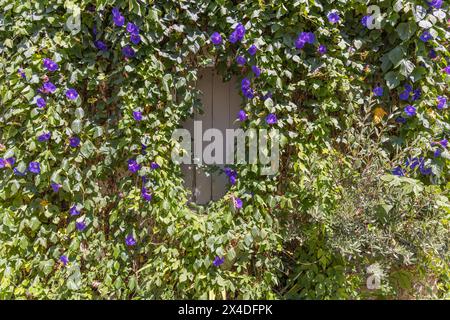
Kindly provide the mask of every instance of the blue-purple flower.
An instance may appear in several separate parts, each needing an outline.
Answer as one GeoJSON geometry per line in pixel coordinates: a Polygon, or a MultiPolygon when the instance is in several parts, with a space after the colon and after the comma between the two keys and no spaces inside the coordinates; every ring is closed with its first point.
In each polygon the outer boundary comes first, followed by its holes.
{"type": "Polygon", "coordinates": [[[94,43],[94,44],[98,50],[102,51],[106,51],[108,50],[107,46],[104,42],[100,40],[96,40],[94,43]]]}
{"type": "Polygon", "coordinates": [[[251,68],[256,78],[257,78],[261,75],[261,71],[259,67],[255,65],[253,66],[251,67],[253,68],[251,68]]]}
{"type": "Polygon", "coordinates": [[[414,90],[413,89],[412,101],[416,101],[416,100],[420,99],[421,95],[421,89],[419,88],[414,90]]]}
{"type": "Polygon", "coordinates": [[[238,118],[240,122],[241,120],[241,122],[247,120],[248,116],[244,110],[240,110],[238,114],[238,118]]]}
{"type": "Polygon", "coordinates": [[[402,168],[399,166],[398,166],[392,170],[392,174],[398,176],[404,176],[404,172],[402,168]]]}
{"type": "Polygon", "coordinates": [[[221,33],[215,32],[211,35],[211,40],[214,45],[220,45],[222,42],[222,38],[220,34],[221,33]]]}
{"type": "Polygon", "coordinates": [[[51,187],[55,193],[59,191],[59,189],[63,186],[57,183],[52,182],[51,185],[51,187]]]}
{"type": "Polygon", "coordinates": [[[430,59],[435,59],[437,56],[437,54],[435,50],[434,49],[430,49],[428,55],[430,59]]]}
{"type": "Polygon", "coordinates": [[[366,15],[362,17],[361,22],[362,25],[367,28],[369,27],[369,23],[371,23],[372,17],[371,15],[366,15]]]}
{"type": "Polygon", "coordinates": [[[71,88],[66,91],[66,97],[71,100],[73,100],[77,99],[78,95],[78,93],[75,89],[71,88]]]}
{"type": "Polygon", "coordinates": [[[254,56],[256,53],[258,49],[256,45],[251,45],[249,49],[248,48],[248,53],[252,56],[254,56]]]}
{"type": "Polygon", "coordinates": [[[415,107],[411,105],[407,105],[404,109],[405,112],[407,116],[411,117],[416,115],[416,109],[415,107]]]}
{"type": "Polygon", "coordinates": [[[336,11],[332,11],[330,12],[329,12],[327,16],[328,20],[330,23],[335,24],[339,22],[340,21],[340,17],[338,12],[336,11]]]}
{"type": "Polygon", "coordinates": [[[152,200],[152,196],[151,192],[147,189],[148,188],[142,187],[141,191],[141,195],[144,200],[147,201],[147,202],[152,200]]]}
{"type": "Polygon", "coordinates": [[[407,122],[407,119],[401,116],[398,117],[394,120],[398,123],[402,123],[403,124],[407,122]]]}
{"type": "Polygon", "coordinates": [[[135,24],[131,22],[128,22],[127,25],[126,29],[128,33],[133,34],[138,34],[139,32],[139,27],[135,24]]]}
{"type": "Polygon", "coordinates": [[[126,245],[128,246],[132,246],[136,245],[136,241],[132,235],[130,234],[126,236],[125,241],[126,245]]]}
{"type": "Polygon", "coordinates": [[[135,52],[133,48],[128,45],[123,48],[122,49],[122,53],[125,57],[129,58],[133,58],[135,56],[135,52]]]}
{"type": "Polygon", "coordinates": [[[236,196],[233,200],[234,207],[237,209],[241,209],[243,205],[243,201],[239,198],[237,197],[236,196]]]}
{"type": "Polygon", "coordinates": [[[437,158],[441,156],[442,150],[438,148],[434,151],[433,155],[436,159],[437,158]]]}
{"type": "Polygon", "coordinates": [[[443,1],[444,0],[432,0],[428,2],[427,2],[429,6],[434,8],[439,9],[442,7],[443,1]]]}
{"type": "Polygon", "coordinates": [[[73,205],[69,210],[70,215],[73,216],[79,215],[81,212],[81,211],[77,209],[77,205],[73,205]]]}
{"type": "Polygon", "coordinates": [[[141,42],[141,38],[139,34],[131,34],[130,37],[130,41],[134,44],[136,45],[140,43],[141,42]]]}
{"type": "Polygon", "coordinates": [[[448,66],[446,66],[443,70],[443,72],[450,75],[450,65],[448,66]]]}
{"type": "Polygon", "coordinates": [[[12,167],[15,163],[15,158],[11,157],[9,158],[5,158],[7,159],[0,158],[0,168],[8,167],[12,167]]]}
{"type": "Polygon", "coordinates": [[[242,91],[246,90],[246,89],[250,88],[251,82],[249,78],[246,77],[242,79],[241,83],[241,87],[242,91]]]}
{"type": "Polygon", "coordinates": [[[315,41],[315,37],[314,33],[310,32],[301,32],[295,42],[295,45],[297,49],[302,49],[306,43],[313,44],[315,41]]]}
{"type": "Polygon", "coordinates": [[[275,114],[271,113],[268,115],[267,115],[266,119],[266,123],[270,125],[278,123],[277,122],[277,118],[275,114]]]}
{"type": "Polygon", "coordinates": [[[125,21],[125,19],[121,14],[120,12],[117,8],[113,8],[112,11],[113,16],[113,20],[116,26],[120,27],[124,25],[125,21]]]}
{"type": "Polygon", "coordinates": [[[52,83],[48,81],[49,82],[45,82],[42,87],[41,90],[44,93],[54,93],[56,90],[56,86],[52,83]]]}
{"type": "Polygon", "coordinates": [[[36,99],[36,105],[40,108],[44,108],[46,106],[46,102],[44,98],[40,97],[36,99]]]}
{"type": "Polygon", "coordinates": [[[19,171],[17,168],[13,168],[13,171],[16,176],[20,176],[22,177],[26,175],[26,170],[25,168],[24,172],[19,171]]]}
{"type": "Polygon", "coordinates": [[[69,260],[67,256],[65,255],[61,255],[60,259],[59,259],[61,263],[65,266],[68,264],[69,260]]]}
{"type": "Polygon", "coordinates": [[[230,184],[234,185],[236,183],[237,177],[237,172],[234,170],[230,168],[226,167],[224,170],[226,176],[228,176],[230,183],[230,184]]]}
{"type": "Polygon", "coordinates": [[[229,38],[229,41],[232,43],[236,43],[237,41],[241,41],[245,35],[246,30],[244,26],[240,23],[235,27],[235,29],[231,34],[229,38]]]}
{"type": "Polygon", "coordinates": [[[59,67],[57,63],[52,60],[48,58],[44,58],[43,61],[43,65],[45,69],[52,72],[58,70],[59,67]]]}
{"type": "Polygon", "coordinates": [[[138,162],[134,159],[129,159],[128,162],[128,170],[133,173],[135,173],[141,169],[141,165],[137,163],[138,162]]]}
{"type": "Polygon", "coordinates": [[[47,132],[45,133],[44,133],[38,136],[37,140],[40,142],[44,142],[48,141],[51,137],[51,132],[47,132]]]}
{"type": "Polygon", "coordinates": [[[150,165],[150,168],[153,170],[155,170],[161,167],[160,166],[158,163],[154,162],[153,161],[150,165]]]}
{"type": "Polygon", "coordinates": [[[86,227],[86,225],[84,221],[79,221],[81,222],[76,222],[75,224],[78,231],[83,231],[86,227]]]}
{"type": "Polygon", "coordinates": [[[225,260],[222,256],[222,258],[218,256],[217,255],[213,261],[213,265],[216,267],[218,267],[224,263],[225,260]]]}
{"type": "Polygon", "coordinates": [[[448,144],[448,140],[446,139],[441,139],[443,140],[439,141],[439,143],[443,148],[447,148],[448,144]]]}
{"type": "Polygon", "coordinates": [[[19,75],[24,79],[26,79],[26,75],[22,68],[19,68],[18,71],[19,75]]]}
{"type": "Polygon", "coordinates": [[[320,55],[322,55],[326,54],[327,50],[326,46],[322,44],[321,46],[320,44],[317,50],[320,55]]]}
{"type": "Polygon", "coordinates": [[[373,91],[374,95],[378,97],[382,96],[383,94],[383,88],[380,86],[378,86],[374,88],[373,91]]]}
{"type": "Polygon", "coordinates": [[[75,136],[69,138],[69,143],[70,147],[75,148],[79,146],[80,142],[81,141],[79,137],[75,136]]]}
{"type": "Polygon", "coordinates": [[[41,170],[40,171],[40,166],[39,162],[30,162],[28,166],[28,170],[31,172],[35,174],[39,174],[41,170]]]}
{"type": "Polygon", "coordinates": [[[441,110],[447,107],[447,98],[443,96],[438,96],[437,99],[438,104],[437,105],[437,109],[441,110]]]}
{"type": "Polygon", "coordinates": [[[246,58],[242,56],[237,56],[236,59],[237,64],[242,66],[245,65],[246,61],[246,58]]]}
{"type": "Polygon", "coordinates": [[[243,95],[248,99],[253,99],[254,95],[254,92],[252,88],[248,88],[244,90],[243,91],[243,95]]]}
{"type": "Polygon", "coordinates": [[[432,36],[428,30],[425,30],[421,35],[420,37],[419,37],[421,41],[426,42],[430,40],[431,38],[432,40],[432,36]]]}
{"type": "Polygon", "coordinates": [[[133,116],[134,120],[139,121],[141,121],[143,119],[142,114],[142,112],[138,111],[133,111],[133,116]]]}

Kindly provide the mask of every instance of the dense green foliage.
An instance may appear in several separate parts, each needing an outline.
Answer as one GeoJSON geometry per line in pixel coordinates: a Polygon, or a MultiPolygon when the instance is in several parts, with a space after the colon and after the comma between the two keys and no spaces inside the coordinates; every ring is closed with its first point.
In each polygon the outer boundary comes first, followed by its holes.
{"type": "Polygon", "coordinates": [[[426,1],[301,0],[219,1],[59,0],[0,0],[0,159],[15,158],[15,163],[0,169],[0,298],[107,298],[120,299],[195,298],[390,298],[403,297],[436,298],[449,297],[449,154],[444,147],[439,157],[434,157],[435,143],[449,137],[449,113],[437,108],[437,97],[447,96],[450,77],[443,69],[449,65],[448,1],[439,10],[428,5],[426,1]],[[257,165],[237,165],[238,179],[224,198],[203,208],[187,202],[189,192],[184,188],[180,167],[171,161],[172,131],[200,108],[200,92],[194,88],[199,69],[212,63],[224,78],[251,76],[250,64],[240,68],[235,62],[236,55],[243,55],[262,69],[261,77],[251,79],[256,98],[241,100],[250,119],[242,123],[242,128],[268,128],[264,118],[275,112],[282,137],[280,172],[274,176],[262,176],[257,165]],[[130,44],[126,23],[131,21],[139,26],[142,42],[133,46],[137,56],[125,59],[121,49],[130,44]],[[360,23],[370,4],[377,4],[381,11],[381,29],[368,29],[360,23]],[[45,109],[36,107],[36,95],[47,78],[58,88],[47,96],[45,109]],[[398,99],[406,83],[421,89],[421,96],[409,102],[398,99]],[[314,32],[317,41],[297,50],[295,42],[300,32],[314,32]],[[227,39],[238,22],[247,28],[244,39],[232,45],[227,39]],[[141,197],[141,175],[146,175],[153,198],[149,203],[141,197]],[[366,288],[366,277],[375,273],[381,277],[381,287],[373,291],[366,288]],[[124,27],[115,27],[111,11],[116,6],[125,18],[124,27]],[[424,166],[413,169],[404,164],[407,158],[424,157],[424,166]],[[127,160],[135,158],[142,167],[138,174],[127,171],[127,160]],[[60,68],[53,73],[43,68],[43,58],[51,58],[60,68]],[[337,9],[341,20],[335,24],[328,22],[327,13],[337,9]],[[218,46],[211,44],[210,35],[219,31],[224,41],[218,46]],[[73,101],[65,97],[67,88],[75,88],[80,96],[73,101]],[[407,104],[414,105],[418,114],[409,117],[403,112],[407,104]],[[40,174],[27,171],[30,162],[40,162],[40,174]],[[234,209],[232,196],[243,199],[243,209],[234,209]],[[37,137],[51,130],[51,140],[39,143],[37,137]],[[80,147],[70,147],[69,138],[79,136],[80,147]],[[254,43],[259,49],[253,58],[246,51],[254,43]],[[226,258],[220,268],[213,265],[215,256],[226,258]],[[145,116],[139,123],[133,119],[136,108],[145,116]],[[74,224],[82,218],[87,227],[80,232],[74,224]],[[101,40],[108,46],[106,51],[99,50],[94,41],[101,40]],[[127,247],[126,236],[133,235],[137,245],[127,247]],[[427,29],[432,37],[428,42],[419,39],[427,29]],[[372,91],[377,85],[385,90],[378,98],[372,91]],[[317,53],[319,43],[327,46],[327,54],[317,53]],[[71,216],[69,211],[76,204],[81,215],[71,216]],[[81,29],[76,28],[76,13],[81,13],[81,29]],[[390,174],[399,165],[405,176],[390,174]],[[62,185],[58,192],[52,191],[51,182],[62,185]],[[59,260],[62,255],[68,256],[67,266],[59,260]],[[160,169],[150,169],[151,162],[159,163],[160,169]],[[270,90],[272,98],[260,99],[270,90]],[[429,57],[433,47],[437,57],[429,57]]]}

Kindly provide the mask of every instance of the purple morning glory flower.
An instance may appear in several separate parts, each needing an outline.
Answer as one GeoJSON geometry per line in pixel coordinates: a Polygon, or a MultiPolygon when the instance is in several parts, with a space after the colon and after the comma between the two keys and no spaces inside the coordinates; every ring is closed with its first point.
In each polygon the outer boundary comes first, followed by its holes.
{"type": "Polygon", "coordinates": [[[218,267],[223,264],[225,260],[224,258],[220,258],[219,256],[216,256],[213,262],[213,265],[216,267],[218,267]]]}
{"type": "Polygon", "coordinates": [[[143,119],[142,114],[142,112],[138,111],[133,111],[133,116],[134,120],[139,121],[141,121],[143,119]]]}
{"type": "Polygon", "coordinates": [[[77,230],[82,231],[86,228],[86,226],[85,222],[81,221],[82,222],[77,222],[75,223],[77,230]]]}
{"type": "Polygon", "coordinates": [[[236,33],[237,32],[232,32],[229,37],[229,39],[230,43],[234,44],[235,43],[238,41],[238,37],[236,33]]]}
{"type": "Polygon", "coordinates": [[[404,176],[404,172],[402,168],[399,166],[398,166],[392,170],[392,174],[398,176],[404,176]]]}
{"type": "Polygon", "coordinates": [[[51,185],[52,188],[55,193],[59,191],[59,189],[63,186],[57,183],[52,182],[51,185]]]}
{"type": "Polygon", "coordinates": [[[69,212],[71,216],[75,216],[80,214],[82,212],[78,210],[76,205],[74,205],[70,208],[69,212]]]}
{"type": "Polygon", "coordinates": [[[40,172],[40,166],[39,162],[30,162],[28,168],[29,171],[35,174],[39,174],[40,172]]]}
{"type": "Polygon", "coordinates": [[[248,99],[253,99],[254,95],[254,92],[252,88],[248,88],[244,90],[243,91],[244,96],[248,99]]]}
{"type": "Polygon", "coordinates": [[[260,76],[261,72],[260,68],[255,65],[253,67],[252,65],[252,70],[255,76],[256,77],[258,78],[260,76]]]}
{"type": "Polygon", "coordinates": [[[370,23],[372,18],[371,15],[367,15],[363,16],[361,20],[361,24],[365,27],[368,28],[369,23],[370,23]]]}
{"type": "Polygon", "coordinates": [[[404,90],[401,94],[400,92],[399,99],[404,101],[408,100],[410,95],[410,91],[404,90]]]}
{"type": "Polygon", "coordinates": [[[129,159],[128,162],[128,170],[133,173],[135,173],[141,169],[141,165],[138,164],[135,159],[129,159]]]}
{"type": "Polygon", "coordinates": [[[434,8],[439,9],[442,7],[443,1],[444,0],[432,0],[429,2],[427,2],[429,6],[434,8]]]}
{"type": "Polygon", "coordinates": [[[135,56],[135,52],[133,48],[127,45],[123,48],[122,49],[122,53],[125,57],[129,58],[133,58],[135,56]]]}
{"type": "Polygon", "coordinates": [[[416,108],[414,106],[410,105],[409,105],[405,107],[404,110],[407,116],[411,117],[416,115],[416,108]]]}
{"type": "Polygon", "coordinates": [[[214,45],[220,45],[222,42],[222,38],[220,34],[221,33],[215,32],[211,35],[211,40],[214,45]]]}
{"type": "Polygon", "coordinates": [[[125,21],[125,19],[120,13],[116,15],[113,14],[113,20],[116,26],[120,27],[124,25],[125,21]]]}
{"type": "Polygon", "coordinates": [[[448,66],[447,66],[443,69],[444,73],[449,74],[450,76],[450,65],[448,66]]]}
{"type": "Polygon", "coordinates": [[[277,122],[277,118],[275,114],[271,113],[266,117],[266,123],[270,125],[278,123],[277,122]]]}
{"type": "Polygon", "coordinates": [[[125,241],[126,245],[129,246],[134,246],[136,243],[136,239],[135,241],[134,237],[130,234],[126,236],[125,241]]]}
{"type": "Polygon", "coordinates": [[[243,66],[241,65],[245,65],[246,61],[246,58],[242,56],[237,56],[236,59],[237,64],[243,66]]]}
{"type": "Polygon", "coordinates": [[[403,124],[407,122],[407,119],[403,117],[399,116],[400,117],[397,117],[395,121],[398,123],[402,123],[403,124]]]}
{"type": "Polygon", "coordinates": [[[433,156],[436,158],[440,157],[442,152],[442,150],[438,148],[438,149],[435,150],[433,156]]]}
{"type": "Polygon", "coordinates": [[[153,170],[155,170],[161,167],[160,166],[158,163],[154,162],[152,162],[150,166],[150,168],[153,170]]]}
{"type": "Polygon", "coordinates": [[[79,146],[80,142],[80,138],[76,137],[78,136],[74,136],[69,138],[69,143],[70,147],[75,148],[79,146]]]}
{"type": "Polygon", "coordinates": [[[147,188],[143,187],[142,187],[141,191],[141,195],[144,200],[147,201],[147,202],[152,200],[152,195],[147,188]]]}
{"type": "Polygon", "coordinates": [[[268,92],[264,95],[262,96],[262,100],[264,101],[268,99],[268,98],[272,98],[272,94],[270,91],[268,92]]]}
{"type": "Polygon", "coordinates": [[[426,42],[433,38],[432,37],[429,31],[427,30],[426,30],[421,34],[420,39],[421,41],[426,42]]]}
{"type": "Polygon", "coordinates": [[[339,22],[340,18],[339,13],[336,11],[331,11],[333,12],[329,12],[327,16],[329,22],[333,24],[335,24],[339,22]]]}
{"type": "Polygon", "coordinates": [[[238,118],[240,122],[241,120],[241,122],[247,120],[248,117],[245,111],[244,110],[240,110],[238,114],[238,118]]]}
{"type": "Polygon", "coordinates": [[[435,50],[434,49],[430,49],[429,54],[428,53],[429,58],[434,59],[437,57],[437,54],[435,50]]]}
{"type": "Polygon", "coordinates": [[[417,167],[422,165],[423,159],[424,158],[419,158],[416,157],[412,158],[408,158],[406,161],[406,166],[412,169],[413,170],[417,168],[417,167]]]}
{"type": "Polygon", "coordinates": [[[15,158],[11,157],[6,159],[0,158],[0,168],[8,167],[12,167],[15,163],[15,158]]]}
{"type": "Polygon", "coordinates": [[[99,49],[101,51],[106,51],[108,50],[107,45],[102,41],[98,40],[97,39],[94,43],[97,49],[99,49]]]}
{"type": "Polygon", "coordinates": [[[78,93],[75,89],[71,88],[66,91],[66,97],[71,100],[73,100],[77,99],[78,95],[78,93]]]}
{"type": "Polygon", "coordinates": [[[246,31],[246,30],[244,26],[240,23],[236,26],[235,31],[237,36],[240,41],[245,35],[246,31]]]}
{"type": "Polygon", "coordinates": [[[295,42],[295,45],[297,49],[302,49],[306,43],[313,44],[315,41],[315,37],[314,33],[310,32],[302,32],[298,37],[295,42]]]}
{"type": "Polygon", "coordinates": [[[20,176],[25,176],[26,172],[26,168],[24,172],[20,172],[17,168],[14,168],[13,171],[15,175],[20,176]]]}
{"type": "Polygon", "coordinates": [[[140,43],[141,42],[141,38],[139,34],[131,34],[130,39],[131,42],[136,45],[140,43]]]}
{"type": "Polygon", "coordinates": [[[44,98],[40,97],[36,99],[36,105],[40,108],[44,108],[46,106],[46,102],[44,98]]]}
{"type": "Polygon", "coordinates": [[[6,162],[5,159],[1,158],[0,159],[0,168],[4,168],[6,166],[6,162]]]}
{"type": "Polygon", "coordinates": [[[233,203],[234,201],[234,207],[237,209],[241,209],[243,205],[243,201],[239,198],[235,197],[237,198],[234,198],[233,203]]]}
{"type": "Polygon", "coordinates": [[[243,92],[246,89],[250,88],[251,82],[251,81],[246,77],[242,79],[241,84],[241,88],[243,92]]]}
{"type": "Polygon", "coordinates": [[[40,142],[44,142],[48,141],[51,137],[51,132],[46,132],[48,133],[44,133],[38,136],[37,140],[40,142]]]}
{"type": "Polygon", "coordinates": [[[227,175],[229,179],[231,184],[234,185],[236,182],[237,176],[237,172],[234,170],[230,168],[226,167],[224,170],[225,175],[227,175]]]}
{"type": "Polygon", "coordinates": [[[319,45],[318,50],[317,48],[318,53],[322,55],[326,54],[327,50],[326,46],[324,45],[319,45]]]}
{"type": "Polygon", "coordinates": [[[374,88],[373,91],[374,95],[378,97],[382,96],[383,94],[383,88],[380,86],[378,86],[374,88]]]}
{"type": "Polygon", "coordinates": [[[421,95],[421,90],[419,89],[417,89],[413,91],[412,101],[416,101],[416,100],[420,99],[421,95]]]}
{"type": "Polygon", "coordinates": [[[422,164],[419,168],[420,171],[422,175],[430,175],[432,172],[432,168],[428,167],[429,168],[424,168],[426,167],[422,164]]]}
{"type": "Polygon", "coordinates": [[[22,68],[19,68],[18,71],[19,75],[24,79],[26,79],[26,77],[25,73],[22,68]]]}
{"type": "Polygon", "coordinates": [[[47,93],[54,93],[56,91],[56,87],[53,83],[49,82],[45,82],[42,87],[41,90],[42,92],[47,93]]]}
{"type": "Polygon", "coordinates": [[[132,22],[128,22],[127,25],[126,30],[131,34],[138,34],[139,32],[139,27],[133,23],[132,22]]]}
{"type": "Polygon", "coordinates": [[[248,49],[248,53],[252,56],[254,56],[256,53],[258,49],[256,46],[257,45],[253,45],[248,49]]]}
{"type": "Polygon", "coordinates": [[[448,140],[446,139],[442,139],[444,140],[439,141],[439,143],[443,148],[447,148],[448,144],[448,140]]]}
{"type": "Polygon", "coordinates": [[[438,96],[437,99],[438,102],[437,107],[440,111],[441,110],[447,107],[447,98],[443,96],[438,96]]]}
{"type": "Polygon", "coordinates": [[[52,72],[57,70],[59,67],[57,63],[52,60],[48,58],[44,58],[43,61],[43,65],[47,70],[52,72]]]}
{"type": "Polygon", "coordinates": [[[60,259],[59,259],[64,266],[66,266],[69,261],[68,257],[65,255],[61,255],[60,259]]]}

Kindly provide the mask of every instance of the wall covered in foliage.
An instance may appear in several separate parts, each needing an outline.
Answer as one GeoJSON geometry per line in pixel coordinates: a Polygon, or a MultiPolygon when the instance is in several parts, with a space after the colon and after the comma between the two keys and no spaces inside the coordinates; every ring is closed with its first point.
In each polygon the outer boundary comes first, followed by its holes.
{"type": "Polygon", "coordinates": [[[432,298],[449,297],[449,163],[448,140],[449,135],[448,88],[450,80],[449,1],[277,0],[242,1],[38,0],[0,0],[0,298],[57,299],[266,298],[270,299],[387,298],[411,297],[432,298]],[[262,176],[258,165],[236,165],[228,170],[232,186],[224,198],[203,208],[188,202],[189,192],[184,188],[180,167],[171,161],[171,132],[200,108],[201,93],[194,87],[199,69],[212,64],[225,80],[237,76],[243,99],[238,121],[243,128],[277,128],[282,135],[280,170],[275,176],[262,176]],[[371,277],[379,280],[377,287],[367,285],[371,277]],[[376,4],[380,14],[367,9],[376,4]]]}

